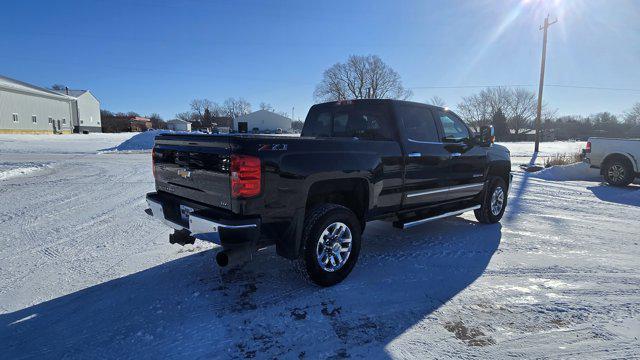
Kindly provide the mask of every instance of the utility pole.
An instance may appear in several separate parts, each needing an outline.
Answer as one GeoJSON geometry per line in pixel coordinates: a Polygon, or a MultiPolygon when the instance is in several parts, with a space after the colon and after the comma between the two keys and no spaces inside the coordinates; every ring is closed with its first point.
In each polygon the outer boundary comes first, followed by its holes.
{"type": "Polygon", "coordinates": [[[547,36],[547,31],[549,27],[557,22],[557,19],[550,23],[549,20],[549,16],[548,14],[544,21],[544,25],[540,27],[540,30],[543,30],[543,43],[541,65],[540,78],[538,98],[537,109],[537,114],[535,122],[536,133],[535,134],[535,146],[534,153],[538,153],[539,149],[540,134],[541,128],[541,122],[542,100],[544,83],[545,67],[546,54],[547,36]]]}

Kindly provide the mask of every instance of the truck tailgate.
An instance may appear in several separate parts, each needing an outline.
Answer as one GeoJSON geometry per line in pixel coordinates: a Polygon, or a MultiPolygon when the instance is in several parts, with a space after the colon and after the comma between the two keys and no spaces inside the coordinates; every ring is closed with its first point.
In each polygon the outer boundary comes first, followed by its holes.
{"type": "Polygon", "coordinates": [[[229,136],[219,135],[163,135],[156,138],[153,155],[154,161],[154,173],[156,184],[158,190],[212,206],[231,210],[231,192],[229,163],[230,155],[230,147],[229,136]]]}

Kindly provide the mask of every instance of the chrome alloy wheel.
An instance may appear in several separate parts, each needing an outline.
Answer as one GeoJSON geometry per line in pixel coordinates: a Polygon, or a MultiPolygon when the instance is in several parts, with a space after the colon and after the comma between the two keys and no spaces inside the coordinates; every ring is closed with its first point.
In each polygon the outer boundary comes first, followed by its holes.
{"type": "Polygon", "coordinates": [[[325,228],[319,238],[316,249],[317,261],[321,268],[326,271],[331,272],[337,271],[345,264],[348,259],[352,249],[352,234],[348,226],[341,222],[334,222],[325,228]]]}
{"type": "Polygon", "coordinates": [[[494,216],[498,216],[502,210],[504,203],[504,190],[499,186],[497,187],[496,187],[491,197],[491,211],[494,216]]]}
{"type": "Polygon", "coordinates": [[[616,183],[620,183],[624,181],[625,175],[625,170],[623,166],[619,164],[615,164],[608,168],[608,176],[610,180],[616,183]]]}

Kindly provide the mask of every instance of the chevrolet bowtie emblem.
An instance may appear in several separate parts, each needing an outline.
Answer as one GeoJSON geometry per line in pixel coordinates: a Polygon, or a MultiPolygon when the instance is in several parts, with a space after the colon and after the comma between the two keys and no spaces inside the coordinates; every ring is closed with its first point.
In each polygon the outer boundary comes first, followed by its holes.
{"type": "Polygon", "coordinates": [[[179,169],[178,171],[178,175],[186,179],[191,177],[191,172],[185,169],[179,169]]]}

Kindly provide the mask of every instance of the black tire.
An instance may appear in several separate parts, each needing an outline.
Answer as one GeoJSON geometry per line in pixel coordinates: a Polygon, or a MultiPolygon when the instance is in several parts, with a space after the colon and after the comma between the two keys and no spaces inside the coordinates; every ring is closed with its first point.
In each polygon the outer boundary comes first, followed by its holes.
{"type": "Polygon", "coordinates": [[[508,189],[504,179],[500,177],[491,177],[487,180],[487,184],[485,190],[482,195],[481,204],[481,208],[474,210],[475,217],[480,222],[486,224],[491,224],[499,222],[503,215],[507,205],[508,189]],[[492,209],[492,199],[497,190],[502,189],[503,199],[500,210],[494,213],[492,209]]]}
{"type": "Polygon", "coordinates": [[[302,237],[302,242],[304,246],[303,255],[296,263],[297,268],[303,277],[317,285],[325,287],[335,285],[345,279],[352,270],[356,263],[358,258],[361,244],[361,225],[359,220],[355,214],[347,208],[336,204],[324,204],[311,209],[305,219],[305,224],[302,237]],[[318,257],[319,241],[325,230],[334,223],[341,223],[347,226],[350,233],[351,241],[351,249],[343,265],[334,271],[326,271],[320,264],[318,257]]]}
{"type": "Polygon", "coordinates": [[[603,174],[605,181],[611,185],[616,186],[626,186],[630,184],[634,179],[634,172],[632,167],[630,163],[624,159],[614,159],[606,162],[603,168],[603,174]]]}

